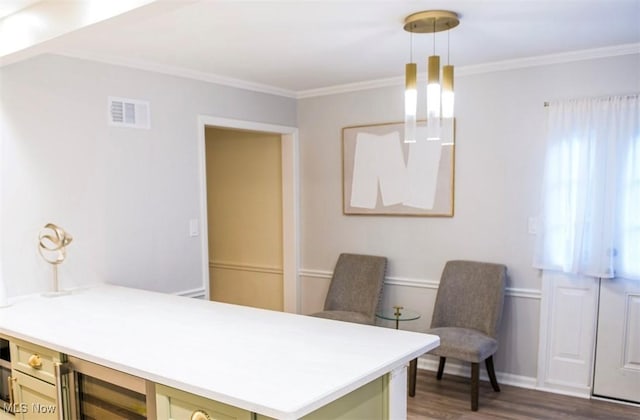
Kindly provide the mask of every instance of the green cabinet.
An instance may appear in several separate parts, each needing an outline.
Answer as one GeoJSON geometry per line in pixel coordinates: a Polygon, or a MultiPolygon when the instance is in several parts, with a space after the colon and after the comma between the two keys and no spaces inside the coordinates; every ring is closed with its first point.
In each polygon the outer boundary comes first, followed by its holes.
{"type": "Polygon", "coordinates": [[[18,406],[14,413],[17,420],[54,420],[63,418],[63,383],[61,367],[64,359],[62,354],[40,346],[14,339],[10,341],[12,372],[15,400],[18,406]]]}
{"type": "MultiPolygon", "coordinates": [[[[176,389],[156,384],[156,391],[157,420],[273,420],[272,418],[198,396],[176,389]]],[[[367,384],[303,417],[304,420],[324,420],[328,419],[337,420],[370,419],[384,420],[389,418],[388,411],[388,381],[386,375],[367,384]]]]}
{"type": "Polygon", "coordinates": [[[248,411],[235,407],[188,393],[177,389],[156,384],[156,398],[157,420],[176,420],[180,419],[199,420],[252,420],[252,413],[248,411]]]}
{"type": "Polygon", "coordinates": [[[4,343],[8,343],[8,357],[3,358],[2,370],[6,381],[2,389],[7,391],[2,400],[3,407],[0,411],[0,420],[57,420],[66,418],[65,413],[68,403],[68,388],[67,379],[62,375],[64,363],[63,354],[33,344],[7,337],[0,337],[4,343]]]}
{"type": "MultiPolygon", "coordinates": [[[[3,406],[0,412],[0,420],[63,420],[81,418],[92,413],[99,418],[156,418],[160,420],[273,420],[266,416],[177,389],[152,382],[72,357],[28,342],[0,336],[9,345],[0,368],[4,375],[6,383],[0,388],[3,406]],[[93,403],[108,399],[111,411],[105,411],[102,403],[93,403]],[[77,392],[69,392],[73,387],[77,392]]],[[[384,375],[303,417],[306,420],[327,420],[376,419],[385,420],[389,418],[389,375],[384,375]]]]}

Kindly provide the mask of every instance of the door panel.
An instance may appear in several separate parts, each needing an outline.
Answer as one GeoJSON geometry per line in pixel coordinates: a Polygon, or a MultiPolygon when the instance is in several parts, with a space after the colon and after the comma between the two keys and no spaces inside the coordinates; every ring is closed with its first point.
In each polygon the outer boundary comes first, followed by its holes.
{"type": "Polygon", "coordinates": [[[211,296],[212,300],[274,310],[283,310],[283,277],[282,270],[271,270],[267,267],[234,266],[227,264],[210,264],[210,274],[212,281],[211,296]]]}
{"type": "Polygon", "coordinates": [[[640,282],[622,279],[606,280],[602,279],[600,290],[600,302],[594,382],[594,395],[626,400],[640,403],[640,282]]]}

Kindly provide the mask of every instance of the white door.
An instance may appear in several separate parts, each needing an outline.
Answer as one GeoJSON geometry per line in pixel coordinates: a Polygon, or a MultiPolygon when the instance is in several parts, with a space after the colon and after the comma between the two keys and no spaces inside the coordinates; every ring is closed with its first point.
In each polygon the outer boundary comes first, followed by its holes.
{"type": "Polygon", "coordinates": [[[601,279],[599,315],[596,350],[596,357],[593,394],[599,396],[607,397],[636,402],[640,403],[640,282],[616,278],[611,280],[601,279]]]}

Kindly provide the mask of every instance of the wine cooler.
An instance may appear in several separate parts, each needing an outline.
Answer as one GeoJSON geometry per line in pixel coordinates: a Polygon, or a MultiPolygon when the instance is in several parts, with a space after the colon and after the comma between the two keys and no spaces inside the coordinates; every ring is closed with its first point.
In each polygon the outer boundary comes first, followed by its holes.
{"type": "Polygon", "coordinates": [[[152,385],[142,379],[99,365],[69,356],[68,361],[73,392],[74,418],[85,420],[142,420],[155,417],[155,393],[152,385]]]}

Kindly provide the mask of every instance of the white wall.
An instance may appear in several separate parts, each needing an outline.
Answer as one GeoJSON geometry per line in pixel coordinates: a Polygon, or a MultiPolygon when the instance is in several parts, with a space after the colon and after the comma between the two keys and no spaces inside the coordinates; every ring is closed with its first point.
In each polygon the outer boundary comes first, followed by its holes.
{"type": "Polygon", "coordinates": [[[385,289],[385,304],[400,304],[421,311],[423,316],[421,320],[403,325],[405,329],[424,330],[429,325],[437,283],[444,264],[448,259],[469,259],[505,263],[509,271],[509,291],[505,309],[500,349],[496,357],[496,369],[534,384],[536,375],[540,295],[540,273],[530,267],[535,237],[528,233],[528,217],[537,215],[544,151],[545,101],[564,98],[630,93],[640,91],[640,56],[632,55],[457,77],[456,82],[456,113],[457,123],[455,185],[455,216],[451,218],[348,216],[342,215],[341,129],[346,126],[401,121],[403,117],[402,86],[302,99],[298,106],[298,122],[300,129],[302,260],[303,311],[308,313],[319,309],[322,304],[329,275],[340,252],[355,252],[384,255],[389,258],[388,283],[385,289]]]}
{"type": "Polygon", "coordinates": [[[189,219],[197,218],[200,210],[197,150],[198,133],[197,114],[296,126],[296,100],[202,82],[80,60],[47,55],[0,68],[0,126],[3,149],[0,180],[3,184],[2,211],[3,274],[10,296],[47,290],[51,282],[50,268],[37,253],[37,236],[40,228],[50,221],[59,224],[74,236],[65,261],[60,268],[61,287],[70,287],[104,281],[167,292],[178,292],[202,287],[200,238],[189,237],[189,219]],[[151,101],[151,130],[140,130],[107,126],[107,99],[109,95],[151,101]]]}

